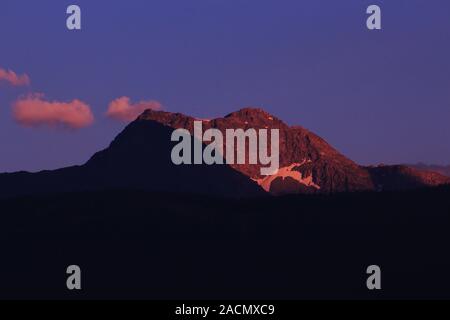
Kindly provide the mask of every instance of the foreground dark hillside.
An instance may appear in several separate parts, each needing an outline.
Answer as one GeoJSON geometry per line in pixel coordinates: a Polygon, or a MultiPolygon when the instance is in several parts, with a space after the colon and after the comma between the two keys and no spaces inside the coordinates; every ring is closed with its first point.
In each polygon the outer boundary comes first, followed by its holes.
{"type": "Polygon", "coordinates": [[[396,193],[372,193],[311,196],[269,197],[257,199],[236,200],[183,195],[149,193],[131,190],[79,193],[12,199],[0,201],[1,260],[0,267],[0,298],[188,298],[286,298],[291,299],[314,298],[450,298],[450,258],[447,251],[450,241],[450,187],[396,193]],[[82,269],[82,292],[70,292],[65,288],[66,266],[77,263],[82,269]],[[366,289],[366,266],[378,264],[382,270],[382,291],[370,292],[366,289]]]}

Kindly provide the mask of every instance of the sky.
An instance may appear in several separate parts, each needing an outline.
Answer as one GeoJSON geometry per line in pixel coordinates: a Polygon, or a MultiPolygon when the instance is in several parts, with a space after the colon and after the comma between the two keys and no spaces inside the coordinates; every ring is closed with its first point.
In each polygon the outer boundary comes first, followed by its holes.
{"type": "Polygon", "coordinates": [[[119,0],[70,0],[1,0],[0,8],[0,172],[52,169],[86,162],[92,154],[106,147],[136,114],[147,107],[188,114],[200,118],[220,117],[244,107],[261,107],[291,125],[301,125],[321,136],[345,155],[362,164],[418,163],[450,164],[450,0],[398,0],[394,1],[364,0],[119,0]],[[69,31],[66,26],[66,8],[72,4],[79,5],[82,13],[82,30],[69,31]],[[382,13],[382,29],[369,31],[366,26],[366,8],[373,3],[381,7],[382,13]]]}

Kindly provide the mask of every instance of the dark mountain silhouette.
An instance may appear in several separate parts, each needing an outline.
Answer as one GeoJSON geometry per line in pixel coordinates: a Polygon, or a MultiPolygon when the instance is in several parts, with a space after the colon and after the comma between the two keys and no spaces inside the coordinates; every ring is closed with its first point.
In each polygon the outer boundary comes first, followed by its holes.
{"type": "Polygon", "coordinates": [[[206,194],[226,196],[255,196],[266,194],[257,184],[227,165],[214,166],[200,165],[174,165],[171,160],[171,150],[175,143],[170,141],[173,129],[156,122],[137,120],[126,127],[124,131],[118,135],[108,148],[95,154],[86,164],[52,171],[44,171],[37,173],[28,173],[24,172],[0,174],[0,197],[14,196],[39,193],[66,192],[127,188],[155,191],[163,191],[206,194]]]}
{"type": "MultiPolygon", "coordinates": [[[[403,166],[390,166],[364,167],[357,164],[340,153],[317,135],[299,126],[289,126],[274,116],[260,109],[246,108],[220,118],[209,120],[203,120],[203,129],[215,128],[221,130],[224,135],[226,129],[246,129],[250,128],[261,129],[280,129],[280,169],[278,175],[265,177],[260,174],[260,165],[236,164],[230,166],[256,181],[268,191],[274,194],[305,193],[323,193],[376,190],[403,190],[420,187],[433,186],[450,183],[450,179],[441,175],[413,169],[403,166]]],[[[193,124],[196,119],[182,114],[148,110],[141,115],[139,119],[149,121],[155,121],[174,128],[183,128],[193,132],[193,124]]]]}
{"type": "Polygon", "coordinates": [[[194,118],[177,113],[147,110],[120,133],[107,149],[97,153],[84,165],[36,173],[19,172],[0,175],[0,197],[57,192],[90,191],[123,188],[130,188],[151,191],[190,193],[241,197],[263,195],[267,192],[277,195],[296,193],[327,193],[382,190],[404,190],[449,183],[450,179],[437,173],[410,168],[406,166],[390,166],[362,167],[344,156],[317,135],[299,126],[289,126],[277,118],[260,109],[246,108],[217,119],[202,121],[204,131],[210,128],[217,128],[225,135],[225,129],[278,129],[280,138],[279,144],[280,168],[277,174],[270,176],[262,176],[260,172],[261,164],[207,165],[174,165],[170,157],[172,148],[176,143],[171,141],[171,134],[175,128],[184,128],[193,133],[194,118]]]}

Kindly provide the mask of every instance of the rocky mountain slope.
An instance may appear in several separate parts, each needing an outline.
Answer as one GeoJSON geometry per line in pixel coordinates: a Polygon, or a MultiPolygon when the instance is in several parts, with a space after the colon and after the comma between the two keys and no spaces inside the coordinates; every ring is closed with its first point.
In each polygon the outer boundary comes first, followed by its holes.
{"type": "Polygon", "coordinates": [[[392,191],[397,190],[405,190],[429,186],[436,186],[450,183],[450,178],[442,175],[440,173],[418,169],[404,165],[399,165],[385,166],[381,165],[381,166],[367,168],[371,175],[377,191],[378,190],[392,191]]]}
{"type": "Polygon", "coordinates": [[[418,169],[424,171],[429,171],[438,173],[445,176],[450,177],[450,165],[445,166],[441,165],[430,165],[422,163],[417,163],[419,164],[408,164],[407,166],[418,169]]]}
{"type": "MultiPolygon", "coordinates": [[[[236,164],[230,166],[257,182],[267,191],[273,194],[306,193],[320,193],[343,192],[377,190],[393,190],[432,186],[449,183],[450,179],[435,173],[431,173],[412,169],[405,166],[392,166],[364,167],[357,164],[340,153],[317,135],[299,126],[289,126],[279,119],[261,109],[247,108],[230,114],[224,117],[210,120],[203,120],[203,131],[212,128],[219,129],[225,136],[225,130],[241,128],[245,130],[250,128],[259,129],[279,129],[280,170],[273,176],[262,176],[259,169],[262,165],[236,164]]],[[[195,118],[176,113],[148,110],[138,118],[147,121],[155,121],[174,128],[184,128],[192,132],[195,118]]]]}

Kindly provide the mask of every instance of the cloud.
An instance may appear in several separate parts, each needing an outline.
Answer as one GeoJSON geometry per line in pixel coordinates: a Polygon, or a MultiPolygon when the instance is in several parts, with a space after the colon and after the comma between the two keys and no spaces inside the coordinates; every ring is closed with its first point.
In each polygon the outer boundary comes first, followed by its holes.
{"type": "Polygon", "coordinates": [[[46,101],[43,94],[32,94],[21,98],[14,102],[12,107],[14,119],[21,125],[29,127],[38,127],[42,126],[78,129],[91,125],[94,121],[94,117],[89,106],[86,104],[78,100],[74,100],[70,102],[46,101]]]}
{"type": "Polygon", "coordinates": [[[161,110],[162,106],[159,102],[155,101],[141,101],[135,104],[130,104],[130,98],[126,97],[122,97],[112,101],[109,105],[108,110],[106,113],[107,116],[118,121],[129,122],[134,120],[147,109],[157,110],[161,110]]]}
{"type": "Polygon", "coordinates": [[[5,81],[14,86],[26,86],[30,84],[30,80],[28,75],[24,74],[22,75],[18,75],[13,71],[9,70],[5,70],[1,68],[0,69],[0,82],[5,81]]]}

